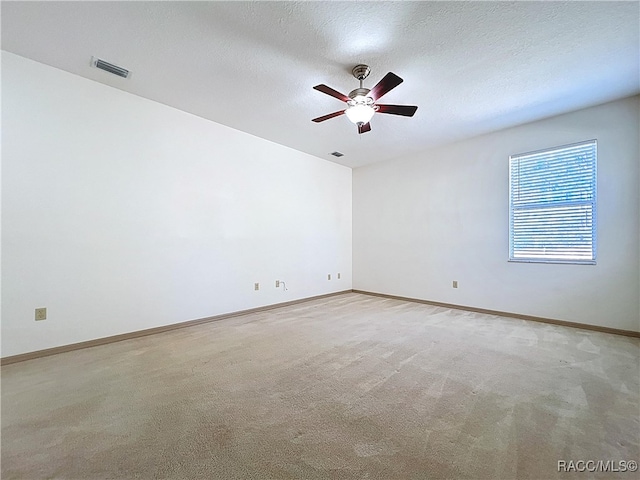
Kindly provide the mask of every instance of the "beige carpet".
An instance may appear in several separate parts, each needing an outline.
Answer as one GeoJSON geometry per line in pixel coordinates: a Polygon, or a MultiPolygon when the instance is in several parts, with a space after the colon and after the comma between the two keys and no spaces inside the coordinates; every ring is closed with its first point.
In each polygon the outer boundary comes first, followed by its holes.
{"type": "Polygon", "coordinates": [[[2,479],[66,478],[71,479],[363,479],[638,478],[632,473],[558,473],[558,461],[601,460],[640,460],[640,376],[638,339],[380,298],[352,293],[170,332],[2,367],[2,479]]]}

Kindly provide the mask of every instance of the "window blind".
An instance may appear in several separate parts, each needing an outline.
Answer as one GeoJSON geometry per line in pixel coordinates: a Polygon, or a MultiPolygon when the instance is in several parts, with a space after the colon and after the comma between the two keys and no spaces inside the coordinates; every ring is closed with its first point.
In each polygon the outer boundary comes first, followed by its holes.
{"type": "Polygon", "coordinates": [[[597,150],[596,140],[530,153],[510,156],[510,212],[509,233],[510,261],[578,263],[595,263],[596,255],[596,176],[597,150]]]}

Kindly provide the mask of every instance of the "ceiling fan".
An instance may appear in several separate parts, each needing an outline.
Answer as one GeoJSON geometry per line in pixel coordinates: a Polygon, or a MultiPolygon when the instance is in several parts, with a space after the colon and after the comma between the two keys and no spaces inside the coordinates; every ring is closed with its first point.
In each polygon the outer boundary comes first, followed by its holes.
{"type": "Polygon", "coordinates": [[[318,85],[313,88],[347,103],[347,108],[311,120],[317,123],[345,114],[351,122],[357,125],[359,135],[371,131],[370,120],[376,112],[410,117],[414,115],[418,107],[406,105],[387,105],[375,103],[378,99],[403,82],[403,79],[391,72],[387,73],[371,90],[363,87],[363,80],[367,78],[370,72],[370,66],[359,64],[352,69],[353,76],[360,81],[360,87],[353,90],[347,96],[323,84],[318,85]]]}

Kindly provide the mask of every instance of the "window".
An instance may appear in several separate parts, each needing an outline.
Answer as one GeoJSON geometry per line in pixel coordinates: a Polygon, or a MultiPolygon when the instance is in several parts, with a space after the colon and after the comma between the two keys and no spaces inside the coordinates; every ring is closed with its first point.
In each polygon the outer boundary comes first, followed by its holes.
{"type": "Polygon", "coordinates": [[[509,236],[509,261],[595,264],[596,254],[596,140],[530,153],[510,156],[510,209],[509,236]]]}

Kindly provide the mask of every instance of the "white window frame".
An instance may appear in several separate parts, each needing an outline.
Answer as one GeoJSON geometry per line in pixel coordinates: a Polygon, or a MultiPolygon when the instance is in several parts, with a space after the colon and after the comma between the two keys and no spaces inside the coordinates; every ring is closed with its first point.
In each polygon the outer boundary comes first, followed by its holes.
{"type": "MultiPolygon", "coordinates": [[[[597,239],[597,140],[591,140],[513,155],[509,157],[509,262],[544,263],[585,264],[596,265],[597,239]],[[543,200],[537,203],[532,200],[519,201],[514,200],[519,196],[523,178],[520,177],[520,169],[521,162],[541,160],[546,157],[557,162],[559,158],[570,153],[571,149],[576,150],[592,146],[593,150],[593,172],[590,186],[591,198],[569,200],[563,201],[546,199],[540,196],[539,192],[534,192],[533,196],[543,200]],[[591,223],[591,258],[586,258],[583,253],[581,258],[576,258],[578,253],[562,255],[557,252],[546,255],[545,246],[536,247],[529,245],[518,248],[514,241],[514,228],[527,229],[533,223],[519,215],[520,220],[515,220],[516,212],[521,214],[529,212],[533,215],[546,209],[548,211],[553,208],[572,208],[581,207],[588,209],[590,205],[591,223]],[[553,153],[557,153],[558,157],[552,157],[553,153]]],[[[553,217],[553,213],[547,213],[549,221],[553,217]]],[[[544,218],[538,225],[534,225],[534,229],[544,222],[544,218]]],[[[565,226],[556,222],[555,226],[565,226]]]]}

